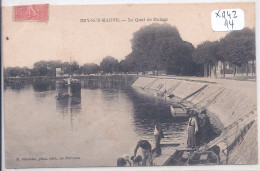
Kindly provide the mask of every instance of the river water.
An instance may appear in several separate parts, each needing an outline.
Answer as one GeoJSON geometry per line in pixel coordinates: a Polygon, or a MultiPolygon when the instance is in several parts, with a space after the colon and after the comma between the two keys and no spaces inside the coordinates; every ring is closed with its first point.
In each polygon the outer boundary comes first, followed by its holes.
{"type": "Polygon", "coordinates": [[[175,121],[170,114],[168,102],[162,99],[157,98],[152,95],[145,96],[137,89],[130,87],[110,87],[102,88],[86,86],[82,83],[81,90],[77,96],[59,99],[56,98],[58,91],[57,83],[53,82],[52,83],[28,84],[21,86],[6,87],[4,91],[5,132],[5,151],[6,165],[8,168],[27,167],[70,167],[103,166],[116,166],[116,159],[125,154],[132,155],[137,141],[141,139],[146,139],[154,146],[155,142],[153,132],[154,126],[157,122],[162,125],[165,137],[161,142],[170,143],[179,143],[186,134],[186,129],[187,121],[175,121]]]}

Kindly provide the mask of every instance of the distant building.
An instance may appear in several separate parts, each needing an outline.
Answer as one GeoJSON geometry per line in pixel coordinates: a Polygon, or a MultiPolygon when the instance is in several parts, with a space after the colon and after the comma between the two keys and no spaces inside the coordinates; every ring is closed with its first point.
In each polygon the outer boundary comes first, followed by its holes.
{"type": "Polygon", "coordinates": [[[154,70],[156,71],[150,71],[144,72],[145,74],[150,75],[160,76],[163,75],[167,75],[165,70],[158,70],[160,71],[154,70]]]}
{"type": "Polygon", "coordinates": [[[56,68],[56,77],[62,77],[63,76],[63,72],[62,72],[61,68],[56,68]]]}
{"type": "Polygon", "coordinates": [[[256,76],[256,61],[254,60],[250,61],[249,60],[248,64],[245,64],[240,67],[233,65],[227,62],[218,61],[214,64],[216,65],[211,66],[209,71],[208,75],[210,75],[210,77],[228,77],[245,76],[256,76]]]}
{"type": "Polygon", "coordinates": [[[154,72],[152,71],[147,71],[147,75],[154,75],[154,72]]]}
{"type": "Polygon", "coordinates": [[[164,70],[161,70],[157,71],[158,75],[167,75],[166,71],[164,70]]]}

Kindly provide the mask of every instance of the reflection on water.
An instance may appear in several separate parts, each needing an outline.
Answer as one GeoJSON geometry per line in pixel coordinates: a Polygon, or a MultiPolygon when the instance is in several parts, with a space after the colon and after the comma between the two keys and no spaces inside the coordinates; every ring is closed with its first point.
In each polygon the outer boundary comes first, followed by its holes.
{"type": "Polygon", "coordinates": [[[74,97],[80,97],[81,95],[81,84],[79,83],[72,83],[69,85],[63,80],[60,80],[56,81],[56,89],[57,95],[60,94],[69,94],[74,97]]]}
{"type": "Polygon", "coordinates": [[[5,80],[4,83],[4,91],[7,87],[7,86],[11,89],[15,91],[18,91],[26,87],[26,85],[29,85],[25,83],[27,82],[21,80],[17,81],[5,80]]]}
{"type": "Polygon", "coordinates": [[[39,92],[50,91],[55,90],[56,86],[55,88],[55,81],[53,81],[49,80],[51,81],[38,82],[34,81],[33,84],[34,91],[39,92]]]}
{"type": "Polygon", "coordinates": [[[75,118],[77,114],[80,114],[81,102],[81,101],[80,97],[64,97],[66,98],[58,99],[57,98],[56,104],[56,108],[60,115],[62,119],[68,118],[66,117],[70,118],[70,125],[72,131],[74,127],[74,116],[75,118]]]}
{"type": "Polygon", "coordinates": [[[103,77],[98,79],[97,78],[93,79],[81,80],[83,81],[81,83],[82,87],[90,89],[98,89],[96,88],[105,89],[124,89],[126,87],[125,82],[126,81],[120,80],[115,80],[111,79],[114,77],[106,78],[103,77]]]}
{"type": "MultiPolygon", "coordinates": [[[[63,163],[63,167],[80,166],[115,166],[117,157],[126,153],[131,155],[138,139],[147,139],[154,145],[154,138],[153,133],[154,125],[158,123],[162,125],[165,137],[162,141],[175,143],[179,140],[185,129],[186,121],[179,121],[173,120],[169,110],[169,104],[165,100],[161,100],[151,96],[144,96],[135,89],[127,87],[123,84],[107,82],[103,83],[99,81],[87,81],[81,80],[81,89],[77,87],[71,87],[72,92],[72,96],[57,98],[57,94],[68,92],[68,86],[64,84],[59,84],[59,81],[54,82],[36,83],[31,84],[17,92],[8,86],[4,91],[5,103],[5,121],[7,134],[6,138],[7,160],[7,164],[14,165],[23,165],[23,163],[16,163],[16,158],[20,155],[31,157],[32,153],[36,156],[47,155],[59,156],[63,155],[78,156],[81,160],[73,161],[67,161],[63,163]],[[22,141],[24,143],[17,143],[22,141]]],[[[52,163],[47,166],[61,166],[56,163],[52,163]]],[[[30,166],[39,166],[39,164],[31,162],[30,166]]]]}
{"type": "Polygon", "coordinates": [[[158,99],[154,97],[150,96],[145,96],[137,91],[138,90],[132,88],[127,90],[128,97],[130,98],[134,106],[134,110],[133,115],[134,120],[133,124],[135,125],[136,131],[139,135],[141,137],[145,137],[143,138],[153,140],[153,134],[154,126],[155,124],[159,124],[162,126],[165,137],[162,141],[172,143],[180,140],[181,138],[182,133],[186,128],[186,124],[187,126],[186,120],[181,120],[173,119],[169,109],[169,103],[166,101],[162,99],[158,99]]]}
{"type": "Polygon", "coordinates": [[[80,113],[81,105],[81,89],[77,86],[79,85],[73,85],[69,86],[65,84],[66,83],[60,81],[56,81],[56,93],[57,95],[60,94],[68,93],[70,91],[72,92],[72,96],[68,96],[60,97],[56,96],[56,108],[57,110],[60,114],[63,119],[67,117],[71,118],[70,119],[71,126],[71,130],[73,130],[74,124],[73,126],[74,118],[76,115],[80,113]]]}

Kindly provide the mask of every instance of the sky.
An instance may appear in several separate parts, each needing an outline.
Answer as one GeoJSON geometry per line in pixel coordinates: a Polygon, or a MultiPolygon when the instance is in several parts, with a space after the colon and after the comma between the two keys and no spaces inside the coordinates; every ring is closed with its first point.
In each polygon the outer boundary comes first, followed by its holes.
{"type": "Polygon", "coordinates": [[[251,28],[255,26],[255,12],[254,3],[218,3],[174,4],[161,4],[129,5],[49,5],[49,18],[48,22],[21,22],[13,21],[12,17],[13,13],[13,6],[7,6],[3,7],[3,31],[2,35],[3,41],[3,48],[2,52],[3,58],[3,66],[25,66],[32,67],[34,63],[40,60],[60,60],[65,61],[76,60],[81,66],[85,63],[94,63],[99,64],[103,58],[109,55],[121,60],[131,52],[131,40],[134,32],[138,31],[142,27],[154,23],[154,21],[147,21],[147,18],[167,18],[166,22],[161,21],[157,22],[161,24],[166,23],[176,27],[179,31],[181,36],[184,41],[189,41],[195,46],[207,40],[212,41],[217,40],[224,36],[229,32],[214,32],[211,27],[211,22],[210,15],[212,11],[219,9],[228,9],[239,8],[243,10],[245,14],[245,26],[251,28]],[[121,20],[127,20],[126,22],[112,23],[82,23],[79,19],[88,19],[91,18],[118,18],[121,20]],[[144,22],[137,22],[134,20],[146,18],[144,22]],[[127,22],[129,17],[134,22],[127,22]]]}
{"type": "Polygon", "coordinates": [[[184,0],[186,1],[180,0],[61,0],[25,0],[27,1],[21,0],[2,0],[2,5],[5,6],[21,5],[34,4],[41,4],[46,3],[54,5],[70,5],[75,4],[73,5],[96,4],[127,4],[131,3],[131,4],[158,3],[184,3],[211,2],[245,2],[243,1],[251,2],[255,0],[184,0]]]}

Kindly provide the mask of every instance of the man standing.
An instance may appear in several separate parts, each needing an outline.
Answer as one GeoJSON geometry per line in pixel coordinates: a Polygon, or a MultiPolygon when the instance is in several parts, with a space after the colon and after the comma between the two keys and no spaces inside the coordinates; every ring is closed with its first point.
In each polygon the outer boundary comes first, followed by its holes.
{"type": "Polygon", "coordinates": [[[146,166],[146,161],[149,157],[149,162],[151,167],[153,164],[152,156],[151,145],[147,140],[139,140],[137,144],[134,151],[134,159],[136,158],[136,154],[139,147],[142,149],[143,159],[142,166],[146,166]]]}
{"type": "Polygon", "coordinates": [[[201,128],[201,130],[199,130],[201,139],[201,141],[203,144],[207,143],[211,142],[210,141],[213,137],[212,129],[209,117],[208,116],[206,113],[206,110],[203,110],[201,113],[201,125],[199,125],[199,128],[201,128]]]}
{"type": "Polygon", "coordinates": [[[154,132],[156,145],[155,148],[156,153],[156,157],[160,155],[161,155],[161,149],[160,142],[161,138],[164,138],[163,131],[162,132],[162,127],[158,124],[156,124],[155,127],[154,132]]]}

